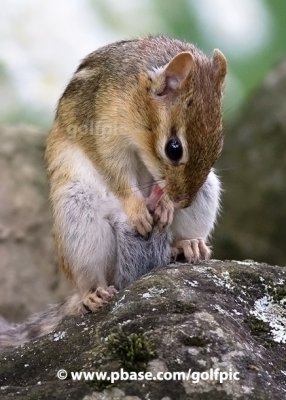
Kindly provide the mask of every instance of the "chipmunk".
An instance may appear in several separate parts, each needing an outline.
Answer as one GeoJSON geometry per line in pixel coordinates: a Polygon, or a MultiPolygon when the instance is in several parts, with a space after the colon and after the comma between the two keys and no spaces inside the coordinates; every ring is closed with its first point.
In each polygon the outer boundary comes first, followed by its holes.
{"type": "MultiPolygon", "coordinates": [[[[211,252],[207,240],[215,224],[220,202],[220,182],[213,169],[214,164],[220,155],[223,145],[222,120],[222,96],[227,67],[226,59],[219,50],[214,50],[212,57],[206,56],[192,44],[163,36],[157,36],[117,42],[101,48],[89,55],[82,61],[60,99],[54,124],[48,138],[46,152],[54,225],[54,235],[61,268],[76,287],[77,295],[49,312],[32,320],[22,328],[22,335],[17,343],[29,338],[28,329],[34,328],[33,337],[46,333],[52,329],[64,315],[96,310],[101,305],[110,300],[115,293],[155,267],[167,264],[171,257],[182,253],[190,263],[209,259],[211,252]]],[[[11,338],[19,328],[15,327],[9,338],[0,332],[0,343],[11,343],[11,338]]]]}

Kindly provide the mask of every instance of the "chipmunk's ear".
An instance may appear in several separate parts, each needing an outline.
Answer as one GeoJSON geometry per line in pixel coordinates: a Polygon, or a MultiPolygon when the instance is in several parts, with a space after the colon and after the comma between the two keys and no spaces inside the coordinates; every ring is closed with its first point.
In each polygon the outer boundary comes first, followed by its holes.
{"type": "Polygon", "coordinates": [[[167,64],[163,67],[156,71],[152,79],[155,86],[155,93],[159,96],[165,95],[171,92],[174,92],[181,88],[190,74],[194,66],[194,62],[192,54],[188,52],[182,52],[177,55],[167,64]]]}
{"type": "Polygon", "coordinates": [[[225,57],[222,52],[218,49],[214,49],[212,59],[215,80],[220,88],[223,85],[227,71],[227,61],[225,57]]]}

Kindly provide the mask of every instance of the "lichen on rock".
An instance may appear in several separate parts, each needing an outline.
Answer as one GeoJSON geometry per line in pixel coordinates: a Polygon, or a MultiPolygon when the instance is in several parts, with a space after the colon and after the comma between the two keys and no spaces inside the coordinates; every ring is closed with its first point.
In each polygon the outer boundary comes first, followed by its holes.
{"type": "Polygon", "coordinates": [[[94,314],[76,318],[68,318],[51,334],[2,355],[0,370],[1,399],[10,399],[17,395],[17,399],[101,399],[185,399],[234,399],[281,400],[286,396],[285,339],[285,269],[249,261],[244,262],[226,261],[211,261],[198,265],[176,263],[148,274],[118,294],[114,301],[94,314]],[[174,373],[187,372],[206,373],[212,370],[239,373],[239,380],[198,380],[167,379],[163,381],[125,379],[111,383],[109,379],[73,380],[71,373],[77,371],[105,372],[109,374],[122,370],[134,372],[150,372],[156,376],[157,372],[174,373]],[[68,371],[66,380],[59,380],[56,373],[60,368],[68,371]]]}

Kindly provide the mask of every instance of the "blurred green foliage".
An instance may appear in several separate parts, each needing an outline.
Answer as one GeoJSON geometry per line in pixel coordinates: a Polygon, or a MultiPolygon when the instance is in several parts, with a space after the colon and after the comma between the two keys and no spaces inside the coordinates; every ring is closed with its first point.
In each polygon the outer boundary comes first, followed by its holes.
{"type": "MultiPolygon", "coordinates": [[[[272,22],[265,45],[261,46],[259,50],[247,55],[238,57],[228,53],[224,50],[224,46],[213,37],[209,31],[207,26],[202,26],[201,22],[198,18],[194,7],[196,0],[181,0],[177,1],[169,0],[154,0],[151,2],[150,15],[158,15],[163,22],[163,27],[157,26],[153,27],[147,32],[142,29],[142,21],[147,18],[148,20],[148,15],[138,15],[137,26],[134,31],[130,32],[128,23],[126,23],[128,16],[118,16],[105,0],[90,0],[93,5],[95,12],[100,14],[108,26],[120,34],[128,37],[150,33],[155,34],[162,33],[192,42],[209,54],[211,54],[213,48],[218,47],[222,49],[228,58],[230,72],[240,84],[240,95],[236,97],[236,93],[235,87],[227,87],[226,91],[225,110],[226,118],[231,121],[234,117],[242,104],[260,84],[268,71],[284,57],[286,56],[286,2],[283,0],[259,0],[269,15],[272,22]]],[[[257,23],[257,16],[252,15],[254,28],[257,23]]],[[[229,86],[233,86],[230,81],[229,86]]]]}
{"type": "MultiPolygon", "coordinates": [[[[215,47],[220,48],[227,56],[229,63],[229,76],[226,87],[225,108],[225,116],[228,121],[232,121],[243,103],[259,85],[269,70],[282,58],[286,56],[286,0],[252,0],[239,2],[234,2],[223,0],[204,0],[200,2],[196,0],[124,0],[120,2],[113,0],[78,0],[73,5],[86,11],[94,28],[94,38],[98,34],[103,41],[109,38],[121,39],[150,34],[165,34],[193,42],[209,55],[215,47]],[[268,29],[266,41],[252,52],[242,52],[236,51],[235,42],[230,52],[224,40],[220,40],[218,35],[213,34],[213,27],[199,18],[198,5],[203,5],[205,14],[209,13],[212,18],[221,21],[221,8],[215,9],[216,5],[224,5],[228,7],[226,24],[219,22],[218,30],[222,26],[231,24],[232,19],[237,23],[235,6],[245,7],[245,18],[253,27],[252,32],[259,32],[264,26],[260,19],[259,15],[254,12],[247,14],[249,4],[257,4],[269,18],[271,24],[264,29],[268,29]],[[229,14],[229,3],[233,7],[229,14]],[[212,8],[208,10],[211,4],[212,8]]],[[[0,123],[7,122],[15,123],[22,122],[30,123],[46,127],[50,126],[54,112],[50,107],[57,102],[53,97],[51,103],[34,100],[28,103],[26,96],[20,95],[17,89],[18,83],[12,75],[11,77],[0,52],[0,100],[3,105],[0,111],[0,123]]],[[[72,32],[66,32],[64,27],[56,26],[60,38],[69,43],[72,32]]],[[[35,59],[38,64],[34,67],[39,76],[43,72],[41,68],[45,61],[40,59],[36,51],[35,59]]],[[[19,40],[21,33],[16,25],[11,27],[12,40],[19,40]]],[[[54,70],[60,69],[62,60],[55,49],[54,70]]],[[[58,85],[59,89],[52,92],[54,97],[61,92],[62,88],[58,85]]],[[[254,40],[250,33],[249,38],[242,36],[246,42],[254,40]]],[[[37,9],[31,17],[33,21],[37,20],[37,9]]],[[[62,2],[61,8],[69,7],[69,2],[62,2]]],[[[22,55],[29,57],[25,53],[25,48],[21,48],[22,55]]],[[[79,29],[84,30],[85,26],[78,23],[79,29]]],[[[63,81],[63,75],[59,75],[56,79],[63,81]]],[[[29,6],[29,0],[26,5],[22,4],[21,9],[29,6]]],[[[56,43],[52,42],[50,48],[56,47],[56,43]]],[[[68,48],[63,47],[62,51],[69,51],[68,48]]],[[[81,22],[81,16],[77,15],[78,21],[81,22]]],[[[10,37],[9,47],[11,42],[13,52],[13,44],[10,37]]],[[[243,18],[240,22],[243,30],[243,18]]],[[[66,82],[70,78],[67,72],[66,82]]],[[[48,30],[56,28],[48,26],[48,30]]],[[[50,99],[49,89],[46,90],[50,99]]],[[[39,27],[43,31],[47,28],[39,27]]],[[[51,9],[51,14],[56,11],[51,9]]],[[[78,35],[74,29],[74,35],[78,35]]],[[[18,58],[13,56],[12,60],[18,58]]]]}

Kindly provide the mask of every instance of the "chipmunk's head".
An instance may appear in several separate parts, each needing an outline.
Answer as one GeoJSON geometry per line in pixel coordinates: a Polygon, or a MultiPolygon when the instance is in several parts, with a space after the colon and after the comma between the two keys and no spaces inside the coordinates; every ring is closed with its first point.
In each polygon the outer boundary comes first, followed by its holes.
{"type": "Polygon", "coordinates": [[[186,207],[190,205],[196,194],[206,179],[211,169],[221,152],[223,144],[222,123],[222,97],[223,85],[227,69],[227,63],[223,54],[218,50],[214,50],[212,57],[208,58],[199,52],[182,52],[178,54],[162,67],[155,69],[149,73],[144,95],[146,113],[144,119],[148,121],[148,132],[146,132],[145,151],[143,158],[145,163],[155,180],[161,180],[169,197],[179,207],[186,207]]]}

